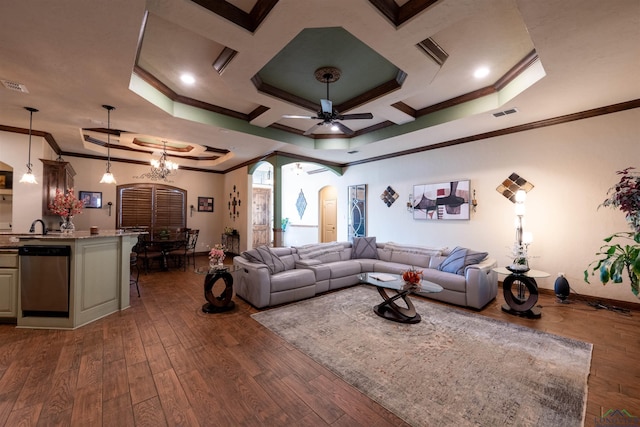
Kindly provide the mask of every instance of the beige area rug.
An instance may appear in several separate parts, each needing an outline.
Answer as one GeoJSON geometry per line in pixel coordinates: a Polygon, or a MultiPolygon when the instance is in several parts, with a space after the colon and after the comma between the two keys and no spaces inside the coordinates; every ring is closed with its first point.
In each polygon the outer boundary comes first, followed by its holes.
{"type": "Polygon", "coordinates": [[[395,323],[378,317],[371,308],[382,300],[374,287],[358,286],[348,289],[254,314],[253,318],[410,424],[417,426],[554,426],[582,426],[586,407],[587,383],[591,360],[592,344],[573,340],[496,320],[412,297],[423,322],[411,325],[395,323]]]}

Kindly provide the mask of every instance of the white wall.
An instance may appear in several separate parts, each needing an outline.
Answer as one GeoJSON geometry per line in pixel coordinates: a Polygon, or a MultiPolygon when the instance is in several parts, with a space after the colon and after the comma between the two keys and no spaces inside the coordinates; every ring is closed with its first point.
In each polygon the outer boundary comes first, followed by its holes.
{"type": "Polygon", "coordinates": [[[367,233],[382,242],[391,241],[451,247],[458,245],[489,252],[503,267],[511,262],[510,249],[515,239],[514,205],[495,190],[497,186],[514,171],[535,185],[528,195],[525,230],[533,232],[534,241],[530,248],[532,268],[552,273],[550,278],[537,280],[541,288],[552,289],[557,273],[564,272],[574,292],[624,301],[638,302],[627,283],[602,286],[595,276],[589,285],[583,281],[583,271],[594,258],[604,238],[618,231],[630,231],[620,211],[597,207],[606,197],[607,190],[620,179],[615,172],[630,166],[639,167],[640,151],[640,109],[627,111],[416,154],[350,167],[341,178],[329,172],[283,184],[283,210],[294,222],[318,224],[317,193],[323,185],[335,185],[338,195],[338,240],[347,240],[347,186],[361,184],[368,185],[367,233]],[[415,221],[405,207],[414,184],[445,182],[469,178],[479,204],[469,221],[415,221]],[[302,221],[295,213],[295,199],[302,186],[309,205],[302,221]],[[400,194],[399,199],[389,208],[378,197],[388,185],[400,194]],[[317,180],[307,187],[306,180],[317,180]]]}

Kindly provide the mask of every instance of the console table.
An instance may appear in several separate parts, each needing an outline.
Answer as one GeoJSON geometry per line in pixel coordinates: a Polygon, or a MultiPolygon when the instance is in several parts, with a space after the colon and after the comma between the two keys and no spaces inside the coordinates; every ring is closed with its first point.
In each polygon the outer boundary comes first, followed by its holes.
{"type": "Polygon", "coordinates": [[[541,310],[535,306],[538,300],[538,290],[535,278],[542,278],[550,276],[550,274],[539,270],[529,270],[525,272],[514,272],[504,267],[501,267],[492,269],[499,274],[508,276],[503,280],[503,293],[506,304],[502,304],[502,311],[514,315],[530,318],[541,318],[541,310]]]}
{"type": "Polygon", "coordinates": [[[240,238],[238,233],[234,234],[229,234],[223,233],[221,236],[221,243],[225,248],[225,252],[235,255],[240,255],[240,238]]]}

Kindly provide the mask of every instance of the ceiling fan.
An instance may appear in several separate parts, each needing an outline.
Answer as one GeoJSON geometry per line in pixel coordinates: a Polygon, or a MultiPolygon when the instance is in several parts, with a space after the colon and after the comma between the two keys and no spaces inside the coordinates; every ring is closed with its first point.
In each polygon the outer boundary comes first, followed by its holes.
{"type": "Polygon", "coordinates": [[[322,120],[303,133],[306,136],[312,134],[319,126],[326,126],[334,128],[349,136],[354,134],[354,131],[340,122],[341,120],[373,119],[372,113],[342,114],[333,109],[332,103],[329,97],[329,84],[337,81],[340,77],[341,71],[334,67],[321,67],[315,71],[315,78],[321,82],[326,83],[326,90],[327,92],[326,99],[320,99],[321,109],[316,116],[290,115],[283,115],[282,118],[305,119],[322,120]]]}

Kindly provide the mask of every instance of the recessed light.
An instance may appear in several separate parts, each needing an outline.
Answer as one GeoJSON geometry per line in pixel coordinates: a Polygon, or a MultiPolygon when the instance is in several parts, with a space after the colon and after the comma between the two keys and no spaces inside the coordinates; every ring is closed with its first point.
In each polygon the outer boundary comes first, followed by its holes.
{"type": "Polygon", "coordinates": [[[474,73],[474,77],[478,79],[486,77],[489,73],[490,71],[488,67],[479,67],[481,68],[476,69],[474,73]]]}
{"type": "Polygon", "coordinates": [[[195,79],[193,75],[188,73],[183,73],[180,77],[180,78],[183,83],[191,85],[195,83],[195,79]]]}

